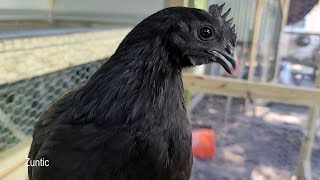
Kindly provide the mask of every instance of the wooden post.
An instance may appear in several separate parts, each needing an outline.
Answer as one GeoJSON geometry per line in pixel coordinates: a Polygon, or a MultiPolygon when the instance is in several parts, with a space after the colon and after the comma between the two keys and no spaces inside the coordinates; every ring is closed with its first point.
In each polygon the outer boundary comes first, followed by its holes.
{"type": "Polygon", "coordinates": [[[31,139],[28,138],[23,141],[21,141],[17,144],[11,148],[5,151],[0,153],[0,179],[2,180],[23,179],[21,180],[26,179],[27,173],[27,168],[25,164],[27,160],[24,158],[28,157],[28,153],[30,149],[31,139]]]}
{"type": "MultiPolygon", "coordinates": [[[[305,136],[301,145],[300,151],[300,155],[299,159],[298,166],[296,173],[297,180],[312,180],[312,173],[310,160],[312,152],[312,149],[316,131],[317,121],[320,109],[319,110],[319,105],[314,105],[309,108],[309,118],[307,124],[307,128],[306,126],[307,133],[305,136]]],[[[316,88],[320,88],[320,69],[319,71],[320,63],[320,57],[318,56],[315,62],[317,63],[317,69],[315,82],[315,86],[316,88]]]]}
{"type": "Polygon", "coordinates": [[[281,11],[282,19],[280,33],[279,37],[279,41],[278,45],[277,52],[276,62],[274,75],[273,80],[273,82],[277,82],[278,80],[280,68],[281,60],[281,52],[280,52],[283,47],[284,40],[283,39],[284,29],[287,23],[290,6],[290,0],[279,0],[280,5],[281,7],[281,11]]]}
{"type": "Polygon", "coordinates": [[[250,58],[249,65],[249,69],[248,80],[253,80],[254,76],[255,68],[257,64],[256,58],[257,54],[257,49],[259,37],[261,23],[261,19],[263,12],[264,7],[266,3],[266,0],[258,0],[256,6],[256,10],[254,27],[252,43],[251,48],[250,58]]]}
{"type": "Polygon", "coordinates": [[[315,135],[316,127],[316,122],[318,117],[319,111],[319,106],[313,106],[309,108],[309,117],[307,125],[307,133],[305,136],[301,145],[300,151],[300,155],[299,159],[298,166],[296,173],[297,180],[312,180],[312,175],[310,159],[312,153],[312,149],[315,135]]]}
{"type": "MultiPolygon", "coordinates": [[[[255,70],[257,63],[256,57],[257,55],[257,49],[260,31],[261,21],[262,16],[264,7],[267,1],[265,0],[258,0],[256,3],[255,23],[254,24],[253,37],[251,46],[250,57],[249,65],[248,80],[253,82],[255,70]]],[[[248,98],[245,99],[244,111],[249,114],[249,110],[253,112],[253,114],[255,114],[254,105],[253,105],[250,103],[248,98]]]]}

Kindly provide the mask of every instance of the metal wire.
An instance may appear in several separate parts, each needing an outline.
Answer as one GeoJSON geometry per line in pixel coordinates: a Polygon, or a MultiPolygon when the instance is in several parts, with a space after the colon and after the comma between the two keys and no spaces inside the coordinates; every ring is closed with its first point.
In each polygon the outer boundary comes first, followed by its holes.
{"type": "Polygon", "coordinates": [[[52,101],[60,96],[63,92],[80,82],[87,80],[97,69],[104,61],[100,60],[95,62],[90,63],[70,68],[60,71],[29,79],[24,80],[10,84],[1,85],[0,90],[0,152],[8,148],[22,140],[31,137],[33,126],[38,119],[41,113],[52,101]]]}

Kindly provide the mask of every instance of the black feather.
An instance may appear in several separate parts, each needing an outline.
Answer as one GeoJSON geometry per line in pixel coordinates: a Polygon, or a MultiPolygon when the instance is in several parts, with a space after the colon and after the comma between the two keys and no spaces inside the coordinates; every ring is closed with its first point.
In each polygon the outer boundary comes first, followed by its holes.
{"type": "Polygon", "coordinates": [[[224,49],[225,43],[220,39],[233,39],[224,30],[216,26],[217,33],[222,33],[210,41],[200,42],[196,34],[202,23],[217,25],[217,20],[210,14],[201,10],[189,8],[175,7],[177,8],[168,8],[150,16],[137,25],[125,38],[121,43],[115,53],[91,78],[86,84],[68,93],[58,100],[43,114],[35,126],[33,134],[33,140],[29,154],[30,160],[37,160],[44,158],[50,162],[48,167],[28,167],[29,180],[115,180],[187,180],[190,176],[192,163],[191,144],[191,129],[184,105],[181,69],[186,66],[190,65],[191,57],[198,64],[208,63],[211,57],[204,48],[219,48],[224,49]]]}

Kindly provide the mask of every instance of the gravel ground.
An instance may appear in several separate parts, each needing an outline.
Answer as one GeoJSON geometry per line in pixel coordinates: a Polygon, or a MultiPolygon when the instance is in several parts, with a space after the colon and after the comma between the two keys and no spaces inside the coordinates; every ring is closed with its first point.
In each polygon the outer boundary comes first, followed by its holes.
{"type": "MultiPolygon", "coordinates": [[[[194,158],[193,170],[191,180],[247,180],[251,179],[258,180],[284,180],[291,179],[291,176],[294,175],[299,154],[299,148],[303,134],[300,127],[293,128],[293,126],[300,126],[286,123],[273,123],[266,121],[262,118],[249,118],[240,113],[243,101],[239,99],[234,100],[233,103],[231,116],[227,122],[223,122],[223,116],[226,98],[213,96],[205,96],[204,98],[192,112],[192,123],[201,124],[211,124],[216,134],[217,148],[214,160],[202,160],[194,158]]],[[[313,150],[312,160],[313,176],[314,180],[320,180],[320,143],[316,141],[313,150]]],[[[290,106],[277,104],[270,107],[271,111],[282,114],[299,112],[298,113],[308,112],[302,107],[290,106]]]]}

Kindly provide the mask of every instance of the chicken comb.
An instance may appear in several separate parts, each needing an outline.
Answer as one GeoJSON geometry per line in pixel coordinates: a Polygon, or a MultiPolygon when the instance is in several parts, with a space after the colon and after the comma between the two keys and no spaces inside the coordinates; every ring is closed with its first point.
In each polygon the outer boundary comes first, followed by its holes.
{"type": "Polygon", "coordinates": [[[216,4],[209,6],[209,13],[215,17],[216,17],[222,20],[223,24],[224,24],[225,28],[229,30],[231,37],[231,43],[235,46],[236,39],[237,35],[235,31],[235,24],[233,24],[233,18],[231,18],[228,20],[227,21],[227,16],[228,16],[231,10],[231,8],[230,8],[223,14],[222,15],[223,8],[225,5],[225,3],[224,3],[220,5],[220,6],[216,4]]]}

